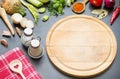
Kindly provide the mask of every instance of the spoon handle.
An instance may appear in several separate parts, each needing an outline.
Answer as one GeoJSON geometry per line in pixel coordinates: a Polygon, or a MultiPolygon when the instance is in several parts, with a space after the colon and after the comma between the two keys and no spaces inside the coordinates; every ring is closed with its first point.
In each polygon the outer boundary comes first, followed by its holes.
{"type": "Polygon", "coordinates": [[[22,72],[20,74],[23,79],[26,79],[22,72]]]}
{"type": "Polygon", "coordinates": [[[89,0],[84,0],[85,1],[83,1],[85,5],[89,0]]]}

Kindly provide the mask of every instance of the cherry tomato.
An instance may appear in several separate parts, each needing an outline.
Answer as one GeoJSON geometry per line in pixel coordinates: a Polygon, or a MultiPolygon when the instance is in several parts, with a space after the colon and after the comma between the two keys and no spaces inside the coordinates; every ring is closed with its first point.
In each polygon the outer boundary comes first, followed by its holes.
{"type": "Polygon", "coordinates": [[[102,5],[103,0],[90,0],[90,3],[95,7],[101,7],[102,5]]]}

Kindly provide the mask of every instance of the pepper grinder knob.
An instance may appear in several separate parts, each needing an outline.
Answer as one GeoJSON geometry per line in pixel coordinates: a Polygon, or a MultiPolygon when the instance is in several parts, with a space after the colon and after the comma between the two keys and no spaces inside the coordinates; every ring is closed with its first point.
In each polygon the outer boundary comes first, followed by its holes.
{"type": "Polygon", "coordinates": [[[32,35],[33,34],[33,30],[31,28],[27,28],[24,30],[24,34],[28,36],[32,35]]]}
{"type": "Polygon", "coordinates": [[[36,48],[41,45],[40,44],[39,40],[35,39],[31,41],[31,46],[35,48],[36,48]]]}

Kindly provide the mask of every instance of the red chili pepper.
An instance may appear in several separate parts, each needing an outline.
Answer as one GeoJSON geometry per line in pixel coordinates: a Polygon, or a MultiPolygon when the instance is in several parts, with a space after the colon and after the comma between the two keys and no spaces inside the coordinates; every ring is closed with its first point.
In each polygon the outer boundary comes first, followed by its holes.
{"type": "Polygon", "coordinates": [[[120,13],[120,6],[119,7],[115,7],[117,8],[113,11],[110,21],[111,26],[120,13]]]}

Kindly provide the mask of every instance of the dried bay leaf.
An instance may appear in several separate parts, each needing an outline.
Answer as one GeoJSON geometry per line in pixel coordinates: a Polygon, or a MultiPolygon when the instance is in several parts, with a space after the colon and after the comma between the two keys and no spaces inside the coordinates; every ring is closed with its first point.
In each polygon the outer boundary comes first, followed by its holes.
{"type": "Polygon", "coordinates": [[[102,13],[102,9],[96,9],[91,12],[93,14],[98,15],[102,13]]]}
{"type": "Polygon", "coordinates": [[[108,11],[103,9],[96,9],[91,12],[91,13],[98,16],[96,17],[99,19],[101,19],[107,16],[108,15],[108,11]]]}
{"type": "Polygon", "coordinates": [[[104,11],[98,16],[98,20],[99,19],[105,18],[108,14],[108,11],[104,11]]]}

